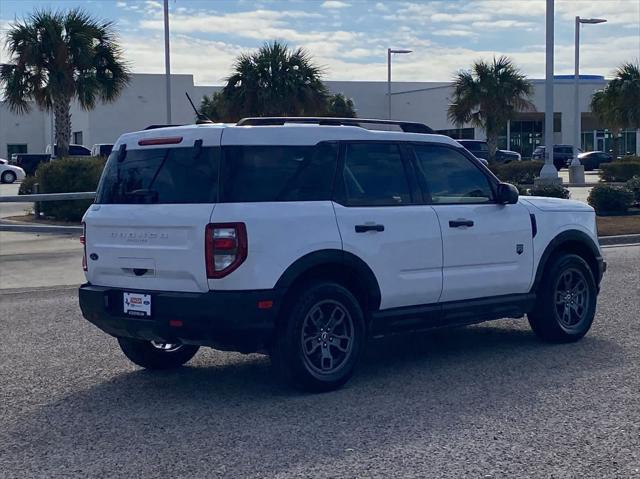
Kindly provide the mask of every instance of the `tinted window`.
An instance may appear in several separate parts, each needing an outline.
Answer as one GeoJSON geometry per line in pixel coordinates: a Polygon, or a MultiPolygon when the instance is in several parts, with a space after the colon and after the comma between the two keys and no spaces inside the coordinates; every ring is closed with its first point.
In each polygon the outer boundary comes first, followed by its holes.
{"type": "Polygon", "coordinates": [[[479,152],[488,152],[488,147],[486,143],[482,142],[462,142],[461,144],[465,147],[470,151],[479,152]]]}
{"type": "Polygon", "coordinates": [[[302,201],[327,200],[331,198],[334,177],[337,164],[337,144],[321,143],[314,146],[223,146],[224,158],[221,177],[222,188],[221,201],[232,202],[302,201]]]}
{"type": "Polygon", "coordinates": [[[123,160],[118,162],[118,151],[113,151],[106,164],[98,189],[96,203],[108,204],[163,203],[212,203],[217,201],[217,183],[220,149],[211,147],[197,149],[191,148],[165,148],[138,150],[128,150],[123,160]]]}
{"type": "Polygon", "coordinates": [[[492,201],[492,192],[488,178],[481,172],[479,168],[462,154],[454,149],[432,145],[415,145],[415,150],[417,158],[418,176],[422,187],[430,194],[433,203],[486,203],[492,201]]]}
{"type": "Polygon", "coordinates": [[[344,167],[342,174],[347,204],[357,206],[382,206],[407,204],[411,203],[410,191],[399,148],[396,144],[372,143],[370,144],[348,144],[346,147],[344,167]]]}

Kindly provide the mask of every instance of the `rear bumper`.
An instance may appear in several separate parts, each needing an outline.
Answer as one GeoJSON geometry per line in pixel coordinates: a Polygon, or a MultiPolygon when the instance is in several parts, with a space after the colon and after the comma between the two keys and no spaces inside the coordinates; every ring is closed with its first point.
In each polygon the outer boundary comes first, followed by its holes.
{"type": "Polygon", "coordinates": [[[127,290],[151,295],[152,301],[151,319],[143,319],[126,315],[123,311],[123,290],[114,288],[83,284],[79,290],[79,301],[83,316],[89,321],[112,336],[164,342],[175,342],[214,347],[218,349],[252,352],[264,349],[272,339],[281,299],[281,295],[275,290],[241,291],[214,291],[203,293],[195,293],[127,290]],[[272,306],[264,309],[258,308],[258,302],[273,301],[272,306]]]}

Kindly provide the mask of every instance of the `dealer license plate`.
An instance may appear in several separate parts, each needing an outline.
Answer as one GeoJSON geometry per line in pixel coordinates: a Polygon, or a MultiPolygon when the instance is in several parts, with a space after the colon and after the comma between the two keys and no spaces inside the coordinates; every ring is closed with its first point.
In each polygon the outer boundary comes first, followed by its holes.
{"type": "Polygon", "coordinates": [[[123,305],[124,313],[134,316],[145,317],[151,317],[151,295],[145,294],[124,292],[123,297],[123,305]]]}

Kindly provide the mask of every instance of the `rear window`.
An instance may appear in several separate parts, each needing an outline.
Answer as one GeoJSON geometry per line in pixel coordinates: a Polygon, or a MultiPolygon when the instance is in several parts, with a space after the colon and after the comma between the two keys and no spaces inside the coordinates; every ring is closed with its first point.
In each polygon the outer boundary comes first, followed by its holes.
{"type": "Polygon", "coordinates": [[[201,148],[189,147],[189,148],[128,149],[122,161],[118,161],[119,151],[115,150],[110,154],[97,191],[96,204],[116,204],[161,203],[165,204],[186,203],[216,203],[218,195],[218,174],[220,158],[220,147],[205,147],[201,148]]]}
{"type": "Polygon", "coordinates": [[[265,202],[288,201],[313,201],[330,199],[337,165],[337,145],[333,143],[320,143],[314,146],[223,146],[224,159],[221,170],[221,202],[265,202]]]}

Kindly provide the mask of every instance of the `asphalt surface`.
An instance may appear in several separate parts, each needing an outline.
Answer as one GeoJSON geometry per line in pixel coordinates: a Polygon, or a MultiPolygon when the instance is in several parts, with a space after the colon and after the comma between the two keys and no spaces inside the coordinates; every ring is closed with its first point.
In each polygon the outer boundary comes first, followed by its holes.
{"type": "Polygon", "coordinates": [[[341,391],[319,395],[298,394],[274,382],[267,357],[203,350],[186,367],[176,372],[148,373],[127,362],[114,341],[81,318],[73,288],[36,289],[24,292],[0,292],[0,478],[50,477],[181,477],[280,478],[421,477],[640,478],[640,246],[605,249],[609,264],[593,329],[580,343],[553,346],[537,342],[524,320],[502,320],[454,330],[387,338],[370,342],[366,356],[354,379],[341,391]]]}

